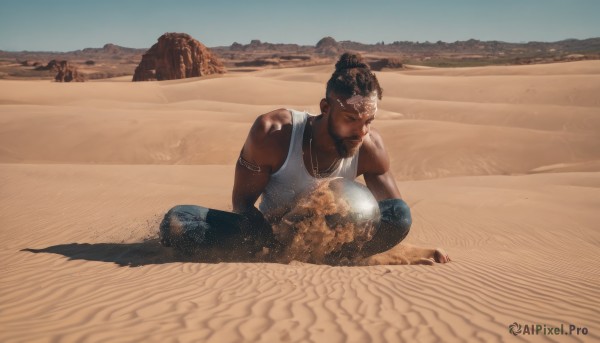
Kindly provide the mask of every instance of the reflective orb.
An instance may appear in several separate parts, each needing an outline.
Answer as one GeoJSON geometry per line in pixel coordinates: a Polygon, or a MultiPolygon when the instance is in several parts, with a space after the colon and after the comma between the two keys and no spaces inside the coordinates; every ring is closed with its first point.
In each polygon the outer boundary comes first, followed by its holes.
{"type": "Polygon", "coordinates": [[[321,180],[318,185],[313,189],[299,197],[295,207],[285,214],[279,224],[274,227],[274,231],[278,239],[285,245],[287,250],[286,255],[291,259],[315,263],[320,263],[326,261],[328,257],[340,255],[341,251],[350,249],[356,251],[366,242],[372,239],[380,220],[380,212],[378,203],[367,187],[353,181],[342,178],[321,180]]]}
{"type": "Polygon", "coordinates": [[[380,210],[377,201],[368,188],[360,183],[343,178],[335,178],[329,182],[328,187],[339,200],[345,202],[348,206],[348,211],[346,215],[330,219],[332,227],[338,223],[351,222],[358,229],[368,231],[374,230],[380,220],[380,210]]]}

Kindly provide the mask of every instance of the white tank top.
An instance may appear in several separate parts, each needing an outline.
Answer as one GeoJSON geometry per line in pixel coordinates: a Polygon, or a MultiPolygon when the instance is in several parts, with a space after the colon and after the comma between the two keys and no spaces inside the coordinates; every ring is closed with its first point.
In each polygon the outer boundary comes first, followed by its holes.
{"type": "MultiPolygon", "coordinates": [[[[310,175],[304,163],[302,149],[304,132],[309,114],[306,112],[301,112],[293,110],[289,110],[292,115],[292,130],[288,154],[285,161],[279,170],[272,174],[266,188],[262,194],[261,201],[259,205],[259,209],[269,221],[274,222],[278,221],[282,216],[294,206],[297,196],[316,186],[318,179],[310,175]]],[[[358,166],[358,152],[355,155],[342,160],[338,167],[328,178],[342,177],[352,180],[356,179],[358,166]]]]}

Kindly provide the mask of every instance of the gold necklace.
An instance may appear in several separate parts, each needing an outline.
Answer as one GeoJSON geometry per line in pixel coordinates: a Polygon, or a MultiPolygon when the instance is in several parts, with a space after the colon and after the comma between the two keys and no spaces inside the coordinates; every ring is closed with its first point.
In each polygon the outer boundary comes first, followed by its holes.
{"type": "Polygon", "coordinates": [[[328,177],[334,170],[340,160],[340,159],[336,157],[331,164],[325,171],[319,173],[318,156],[315,160],[316,168],[313,164],[312,146],[313,136],[313,132],[314,128],[313,125],[313,121],[310,122],[311,130],[311,136],[309,142],[309,150],[310,156],[311,168],[315,177],[320,178],[328,177]]]}

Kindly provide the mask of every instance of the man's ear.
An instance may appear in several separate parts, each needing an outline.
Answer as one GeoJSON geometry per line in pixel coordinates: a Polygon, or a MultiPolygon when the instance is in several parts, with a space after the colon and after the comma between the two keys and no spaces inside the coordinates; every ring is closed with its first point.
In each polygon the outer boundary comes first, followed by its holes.
{"type": "Polygon", "coordinates": [[[330,108],[330,104],[328,102],[326,98],[322,98],[320,102],[320,107],[321,113],[325,114],[329,113],[330,108]]]}

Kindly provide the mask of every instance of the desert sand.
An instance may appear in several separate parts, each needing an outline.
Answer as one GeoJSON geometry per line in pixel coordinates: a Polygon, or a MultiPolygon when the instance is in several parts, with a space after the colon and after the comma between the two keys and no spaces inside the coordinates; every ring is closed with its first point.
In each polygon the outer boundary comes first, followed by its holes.
{"type": "Polygon", "coordinates": [[[0,342],[142,341],[147,342],[323,342],[596,341],[600,339],[600,229],[600,61],[585,61],[545,65],[392,71],[377,73],[385,92],[375,126],[385,140],[400,191],[413,210],[413,226],[405,242],[421,246],[445,248],[454,261],[444,265],[386,265],[366,267],[338,267],[293,262],[289,264],[194,261],[184,261],[156,243],[158,224],[166,210],[177,204],[196,204],[230,211],[234,163],[255,116],[280,107],[318,112],[318,103],[334,66],[266,70],[165,82],[128,82],[130,77],[73,84],[38,81],[0,81],[0,342]],[[587,336],[512,336],[507,329],[512,322],[556,326],[573,324],[588,329],[587,336]]]}

